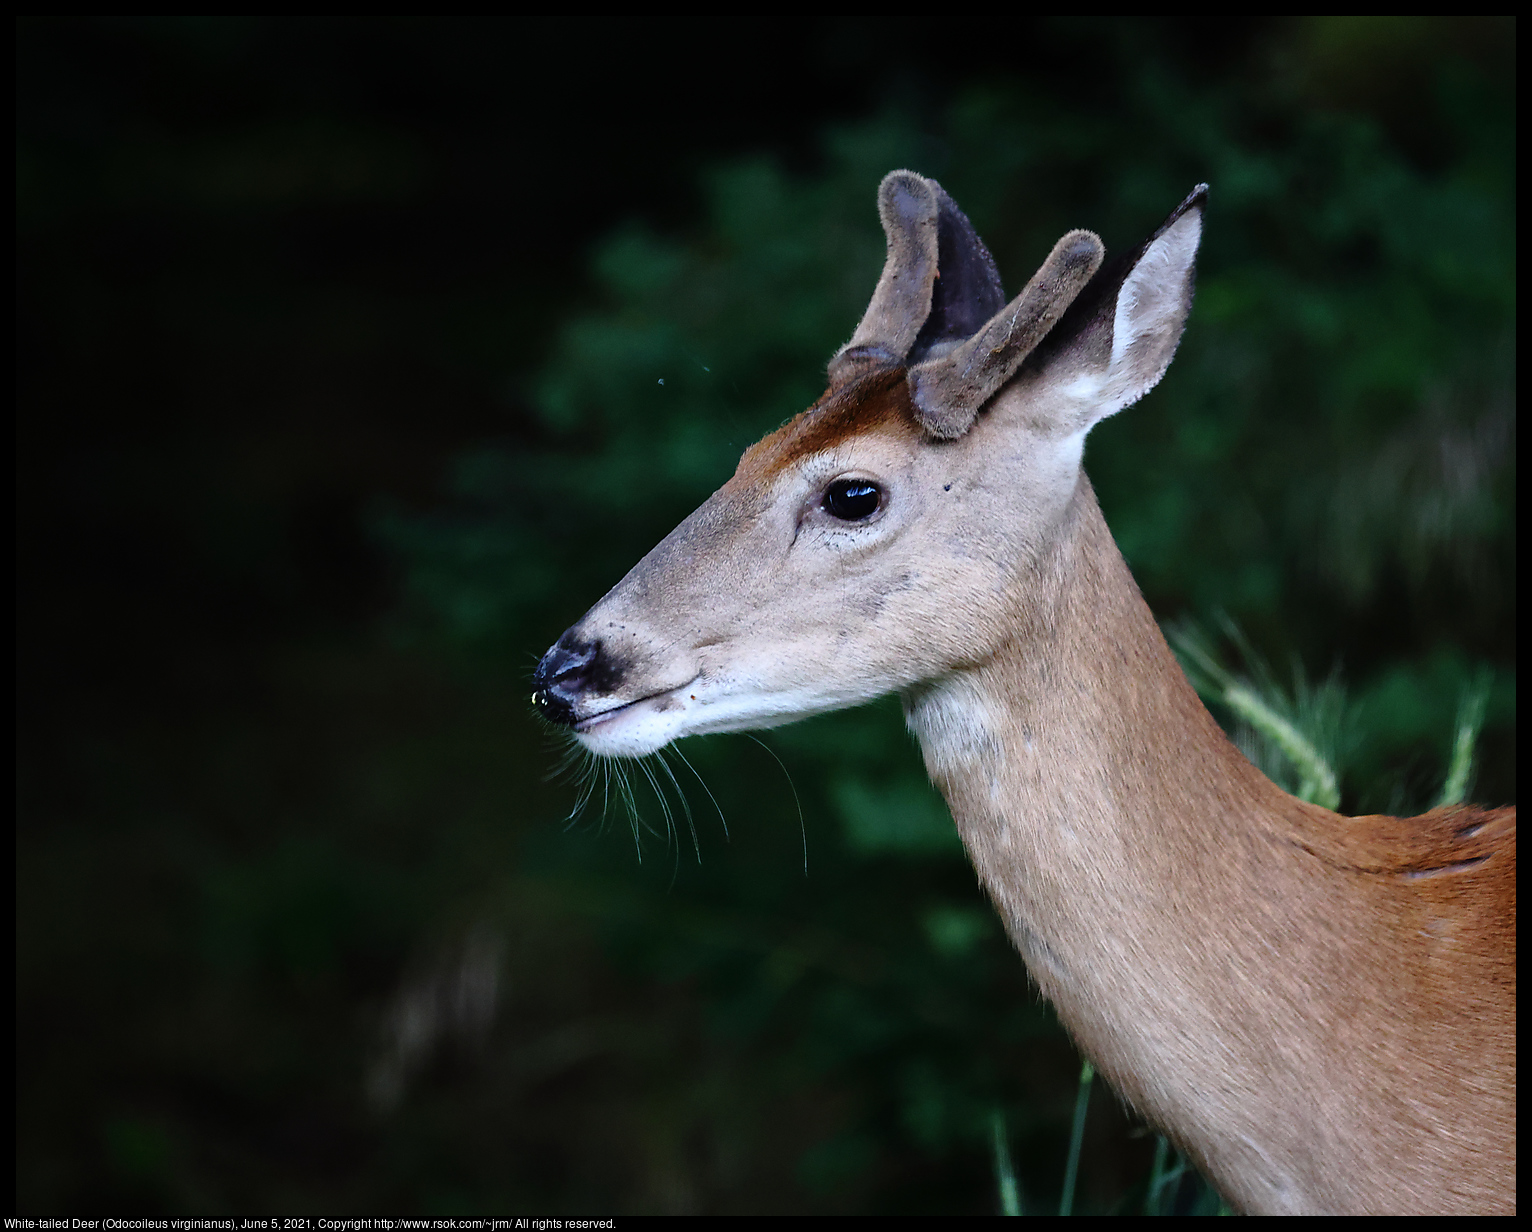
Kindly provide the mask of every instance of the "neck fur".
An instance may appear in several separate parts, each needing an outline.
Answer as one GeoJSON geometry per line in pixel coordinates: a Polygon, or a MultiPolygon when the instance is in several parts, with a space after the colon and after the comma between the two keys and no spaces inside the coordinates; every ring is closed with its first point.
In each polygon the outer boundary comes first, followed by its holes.
{"type": "MultiPolygon", "coordinates": [[[[1260,972],[1260,955],[1242,965],[1240,950],[1267,943],[1256,926],[1284,879],[1269,866],[1286,858],[1266,820],[1305,806],[1276,788],[1235,749],[1198,699],[1167,646],[1106,525],[1083,474],[1058,538],[1025,579],[1010,614],[1016,631],[989,660],[906,693],[906,717],[978,872],[1035,980],[1072,1034],[1124,1096],[1202,1157],[1196,1127],[1208,1121],[1198,1102],[1229,1096],[1194,1089],[1207,1074],[1209,1045],[1236,1050],[1271,1033],[1218,993],[1237,993],[1240,967],[1260,972]]],[[[1266,1059],[1232,1057],[1229,1066],[1270,1071],[1266,1059]]],[[[1280,1186],[1281,1164],[1252,1160],[1280,1186]]]]}

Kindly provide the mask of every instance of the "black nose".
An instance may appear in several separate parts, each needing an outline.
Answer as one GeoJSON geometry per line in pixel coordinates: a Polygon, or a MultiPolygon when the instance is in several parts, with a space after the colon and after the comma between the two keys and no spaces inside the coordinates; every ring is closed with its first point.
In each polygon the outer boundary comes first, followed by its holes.
{"type": "Polygon", "coordinates": [[[576,708],[581,695],[606,683],[611,674],[602,658],[600,641],[586,642],[571,638],[567,632],[543,656],[534,675],[532,701],[544,717],[555,723],[570,726],[577,722],[576,708]]]}

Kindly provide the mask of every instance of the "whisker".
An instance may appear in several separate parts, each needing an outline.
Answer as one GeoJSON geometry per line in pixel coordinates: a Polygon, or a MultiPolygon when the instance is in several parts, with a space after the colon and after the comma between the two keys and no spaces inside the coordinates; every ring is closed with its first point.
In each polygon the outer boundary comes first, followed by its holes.
{"type": "Polygon", "coordinates": [[[557,764],[545,777],[545,782],[572,778],[576,789],[574,802],[570,810],[562,820],[567,830],[577,822],[592,798],[597,771],[594,757],[570,736],[563,741],[557,764]]]}
{"type": "Polygon", "coordinates": [[[594,784],[591,779],[587,778],[581,784],[574,803],[570,811],[563,820],[566,829],[576,825],[591,797],[594,784]]]}
{"type": "MultiPolygon", "coordinates": [[[[673,816],[665,800],[655,776],[646,767],[645,772],[648,776],[664,811],[667,825],[667,839],[674,838],[672,849],[673,857],[672,877],[668,890],[673,891],[679,875],[679,864],[680,848],[679,835],[674,824],[673,816]]],[[[685,803],[683,796],[682,801],[683,807],[685,803]]],[[[674,782],[674,775],[670,776],[674,782]]],[[[657,750],[655,756],[659,756],[657,750]]],[[[646,763],[648,758],[643,759],[646,763]]]]}
{"type": "MultiPolygon", "coordinates": [[[[597,833],[603,833],[610,819],[614,802],[620,802],[634,836],[636,853],[642,863],[642,828],[672,844],[678,858],[681,838],[676,811],[669,800],[661,779],[649,763],[652,757],[674,790],[690,836],[696,861],[702,863],[700,836],[693,809],[663,748],[636,760],[596,756],[571,737],[564,746],[555,769],[547,776],[551,779],[572,776],[576,790],[573,804],[563,820],[566,829],[574,827],[592,808],[599,785],[601,797],[597,833]],[[663,832],[644,819],[631,775],[633,767],[646,778],[663,815],[663,832]]],[[[673,745],[669,746],[706,793],[717,814],[726,840],[731,838],[726,817],[714,793],[683,751],[673,745]]],[[[788,774],[803,834],[805,869],[807,865],[807,841],[802,808],[796,790],[788,774]]],[[[786,767],[769,747],[762,744],[786,774],[786,767]]]]}
{"type": "Polygon", "coordinates": [[[687,800],[672,769],[664,757],[664,749],[656,750],[656,756],[661,766],[665,771],[675,789],[685,815],[692,838],[697,862],[701,865],[700,845],[693,815],[687,800]]]}
{"type": "Polygon", "coordinates": [[[777,763],[786,777],[793,795],[799,818],[803,847],[804,871],[805,879],[808,875],[808,859],[806,829],[801,803],[790,775],[785,765],[774,751],[762,741],[749,732],[743,733],[764,749],[777,763]]]}
{"type": "Polygon", "coordinates": [[[638,759],[634,763],[647,780],[659,803],[665,822],[664,839],[673,852],[673,863],[672,878],[669,889],[673,889],[679,874],[679,853],[680,845],[672,811],[657,779],[648,764],[650,756],[646,755],[638,759]]]}
{"type": "Polygon", "coordinates": [[[657,797],[665,822],[664,839],[668,845],[675,837],[675,828],[671,809],[661,790],[657,780],[647,763],[648,756],[635,760],[634,764],[649,782],[651,789],[657,797]]]}
{"type": "Polygon", "coordinates": [[[727,841],[730,838],[726,820],[719,805],[710,789],[691,763],[677,745],[668,746],[683,762],[700,784],[713,803],[718,814],[727,841]]]}
{"type": "Polygon", "coordinates": [[[560,749],[556,762],[544,777],[544,781],[553,781],[561,778],[569,772],[580,760],[585,751],[574,739],[567,737],[556,742],[560,749]]]}
{"type": "Polygon", "coordinates": [[[616,776],[619,794],[627,810],[639,862],[642,863],[642,853],[641,836],[639,830],[640,820],[635,798],[627,777],[626,769],[622,762],[612,759],[609,763],[616,776]]]}
{"type": "Polygon", "coordinates": [[[571,765],[578,756],[579,760],[579,769],[576,776],[578,790],[574,805],[565,820],[568,825],[572,825],[583,813],[593,796],[598,770],[595,758],[575,742],[570,745],[570,757],[566,763],[571,765]]]}

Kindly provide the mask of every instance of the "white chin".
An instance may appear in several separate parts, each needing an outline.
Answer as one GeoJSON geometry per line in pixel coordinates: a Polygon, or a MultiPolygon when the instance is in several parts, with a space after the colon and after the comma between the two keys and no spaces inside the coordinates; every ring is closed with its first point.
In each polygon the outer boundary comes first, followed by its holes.
{"type": "Polygon", "coordinates": [[[642,757],[655,752],[682,734],[682,715],[675,712],[657,712],[643,702],[616,712],[610,717],[583,724],[575,732],[575,737],[586,750],[601,757],[642,757]]]}
{"type": "Polygon", "coordinates": [[[594,755],[608,757],[642,757],[653,753],[682,736],[758,730],[790,723],[812,715],[859,704],[881,695],[886,688],[863,688],[844,694],[825,695],[804,690],[713,697],[704,711],[696,706],[696,695],[678,696],[694,684],[619,708],[578,724],[574,733],[581,745],[594,755]]]}

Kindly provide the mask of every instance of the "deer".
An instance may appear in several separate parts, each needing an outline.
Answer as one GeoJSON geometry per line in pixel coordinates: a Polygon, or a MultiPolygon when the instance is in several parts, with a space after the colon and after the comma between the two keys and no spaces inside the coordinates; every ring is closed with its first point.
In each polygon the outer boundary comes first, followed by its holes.
{"type": "Polygon", "coordinates": [[[894,170],[877,191],[887,259],[860,324],[827,366],[828,389],[814,405],[743,452],[735,473],[555,642],[535,669],[533,706],[596,757],[641,758],[684,736],[766,728],[895,693],[975,870],[1031,977],[1081,1050],[1125,1102],[1184,1151],[1231,1206],[1246,1213],[1512,1213],[1515,1202],[1515,810],[1455,806],[1411,818],[1341,815],[1283,792],[1234,746],[1188,682],[1117,547],[1081,463],[1088,431],[1149,393],[1169,366],[1189,317],[1208,188],[1199,184],[1142,246],[1106,262],[1103,241],[1087,229],[1064,234],[1020,293],[1007,303],[994,260],[965,215],[934,179],[894,170]]]}

